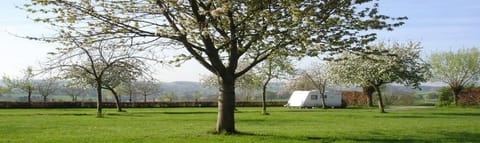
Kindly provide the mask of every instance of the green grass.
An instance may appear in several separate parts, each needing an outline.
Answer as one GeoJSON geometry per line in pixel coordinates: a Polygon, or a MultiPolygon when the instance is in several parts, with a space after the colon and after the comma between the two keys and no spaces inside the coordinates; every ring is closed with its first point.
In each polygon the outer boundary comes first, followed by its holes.
{"type": "Polygon", "coordinates": [[[236,128],[242,134],[230,135],[212,135],[216,121],[216,108],[159,108],[127,109],[128,112],[117,113],[112,109],[105,110],[105,118],[95,118],[95,109],[0,109],[0,142],[43,142],[47,143],[56,142],[136,142],[140,143],[147,142],[237,142],[241,143],[256,142],[283,142],[287,143],[296,142],[480,142],[480,108],[446,108],[391,111],[385,114],[377,113],[377,109],[290,109],[278,107],[269,108],[271,115],[265,116],[260,114],[260,108],[240,108],[236,116],[236,128]]]}

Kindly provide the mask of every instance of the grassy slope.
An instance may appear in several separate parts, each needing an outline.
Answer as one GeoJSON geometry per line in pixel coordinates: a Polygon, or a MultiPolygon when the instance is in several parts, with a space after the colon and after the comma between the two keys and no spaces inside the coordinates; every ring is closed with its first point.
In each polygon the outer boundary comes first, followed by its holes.
{"type": "Polygon", "coordinates": [[[0,109],[0,142],[140,142],[226,142],[292,142],[480,142],[480,108],[450,108],[395,111],[385,114],[378,114],[376,109],[331,109],[327,110],[317,109],[288,109],[279,107],[270,109],[271,116],[260,116],[260,108],[239,108],[240,112],[236,114],[237,129],[243,133],[239,135],[214,135],[207,132],[213,131],[216,120],[216,108],[168,108],[130,109],[125,113],[118,113],[111,109],[106,110],[106,118],[95,118],[95,109],[0,109]]]}

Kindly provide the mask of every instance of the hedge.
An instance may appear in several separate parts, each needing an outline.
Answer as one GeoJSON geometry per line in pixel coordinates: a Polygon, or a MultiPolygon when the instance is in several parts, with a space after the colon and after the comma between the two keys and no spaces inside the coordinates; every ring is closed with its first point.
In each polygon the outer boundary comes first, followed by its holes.
{"type": "Polygon", "coordinates": [[[341,92],[343,104],[348,105],[346,106],[356,105],[354,106],[362,105],[360,106],[366,105],[368,104],[368,100],[367,96],[362,93],[363,92],[353,91],[343,91],[341,92]]]}
{"type": "MultiPolygon", "coordinates": [[[[95,102],[32,102],[29,105],[28,102],[0,102],[0,108],[95,108],[97,103],[95,102]]],[[[135,108],[160,107],[217,107],[217,101],[201,101],[197,102],[191,101],[176,101],[172,102],[121,102],[122,107],[135,108]]],[[[262,102],[251,101],[245,102],[247,101],[236,102],[236,107],[260,107],[262,104],[262,102]]],[[[286,101],[270,101],[265,103],[269,106],[282,106],[286,104],[286,101]]],[[[103,102],[102,105],[106,108],[115,108],[116,104],[113,102],[103,102]]]]}
{"type": "Polygon", "coordinates": [[[475,88],[471,89],[467,89],[462,91],[459,96],[459,99],[457,100],[459,105],[467,105],[465,106],[472,105],[480,105],[480,88],[475,88]]]}

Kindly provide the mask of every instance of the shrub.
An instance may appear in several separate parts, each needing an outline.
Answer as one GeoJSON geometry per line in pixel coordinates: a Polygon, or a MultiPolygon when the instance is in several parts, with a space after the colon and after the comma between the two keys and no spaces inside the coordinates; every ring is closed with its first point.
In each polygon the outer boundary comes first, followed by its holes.
{"type": "Polygon", "coordinates": [[[421,98],[417,95],[413,94],[407,94],[399,96],[399,99],[398,100],[400,104],[405,105],[414,105],[416,101],[417,101],[421,98]]]}
{"type": "Polygon", "coordinates": [[[437,105],[438,106],[446,106],[450,105],[453,101],[453,93],[450,87],[445,87],[441,88],[438,92],[439,92],[439,99],[437,105]]]}

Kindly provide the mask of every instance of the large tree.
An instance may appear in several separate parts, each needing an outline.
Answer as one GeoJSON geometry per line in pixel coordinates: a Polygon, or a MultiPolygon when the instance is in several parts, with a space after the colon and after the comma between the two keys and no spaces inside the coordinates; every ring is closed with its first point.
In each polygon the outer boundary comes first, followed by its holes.
{"type": "Polygon", "coordinates": [[[456,52],[457,53],[451,52],[435,53],[430,56],[430,62],[432,66],[433,76],[437,79],[448,84],[452,90],[454,102],[456,106],[457,104],[458,96],[463,89],[467,86],[474,83],[479,80],[480,74],[480,51],[476,48],[471,48],[469,49],[461,49],[456,52]]]}
{"type": "Polygon", "coordinates": [[[31,97],[34,90],[35,89],[34,84],[34,79],[35,75],[33,72],[33,68],[31,67],[27,67],[23,72],[23,78],[15,79],[9,78],[11,77],[5,76],[3,77],[3,81],[7,86],[9,88],[17,88],[27,93],[27,96],[28,104],[31,105],[31,97]]]}
{"type": "MultiPolygon", "coordinates": [[[[164,48],[183,49],[173,60],[178,61],[194,59],[212,73],[218,77],[220,95],[218,99],[218,110],[216,132],[235,133],[234,111],[235,107],[235,80],[243,75],[256,65],[275,53],[280,53],[286,56],[302,57],[306,55],[313,56],[324,52],[336,53],[346,51],[362,51],[357,45],[367,43],[374,40],[376,35],[367,31],[371,29],[386,29],[391,30],[395,27],[403,24],[404,17],[394,18],[378,13],[378,3],[372,4],[370,0],[323,0],[293,1],[289,0],[259,1],[242,0],[236,1],[215,1],[193,0],[184,1],[160,0],[116,1],[100,1],[32,0],[30,4],[25,5],[24,9],[31,13],[47,13],[47,15],[40,14],[33,20],[50,24],[59,30],[58,36],[71,35],[77,37],[87,37],[92,40],[108,38],[113,39],[126,37],[140,39],[139,43],[164,48]],[[249,59],[248,65],[243,68],[238,68],[238,63],[244,59],[249,59]]],[[[49,37],[50,42],[57,37],[49,37]]]]}
{"type": "Polygon", "coordinates": [[[332,78],[338,83],[342,83],[348,85],[367,86],[371,86],[377,94],[377,99],[380,112],[385,113],[383,106],[382,96],[380,86],[390,83],[399,83],[408,86],[419,87],[420,82],[425,82],[430,75],[429,69],[429,65],[422,60],[420,56],[421,48],[420,44],[411,42],[404,44],[395,43],[391,44],[387,44],[382,42],[375,45],[368,46],[372,54],[368,55],[343,54],[339,57],[339,61],[335,61],[329,62],[329,68],[332,78]]]}

